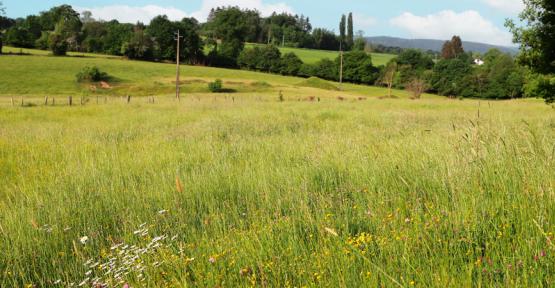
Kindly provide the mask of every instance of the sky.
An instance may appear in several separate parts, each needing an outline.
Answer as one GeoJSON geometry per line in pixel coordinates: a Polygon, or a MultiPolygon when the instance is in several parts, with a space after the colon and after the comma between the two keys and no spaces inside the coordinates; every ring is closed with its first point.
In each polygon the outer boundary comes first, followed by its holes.
{"type": "Polygon", "coordinates": [[[390,36],[416,39],[450,39],[452,35],[459,35],[464,40],[507,46],[512,45],[511,35],[504,26],[505,18],[516,19],[523,7],[522,0],[351,0],[334,1],[328,0],[164,0],[160,1],[144,0],[97,0],[93,1],[81,0],[0,0],[5,6],[7,16],[14,18],[35,14],[57,5],[66,4],[72,5],[79,12],[87,10],[92,12],[93,18],[105,20],[117,19],[121,22],[139,22],[148,23],[153,17],[163,14],[174,20],[179,20],[185,17],[193,17],[203,23],[212,7],[232,5],[259,10],[265,16],[274,12],[287,12],[310,17],[313,27],[322,27],[337,31],[341,14],[353,12],[355,31],[363,31],[366,36],[390,36]]]}

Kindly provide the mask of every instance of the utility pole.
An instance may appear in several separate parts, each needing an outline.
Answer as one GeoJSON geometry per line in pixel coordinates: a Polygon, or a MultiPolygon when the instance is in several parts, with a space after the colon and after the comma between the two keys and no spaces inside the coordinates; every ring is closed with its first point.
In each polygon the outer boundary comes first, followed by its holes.
{"type": "Polygon", "coordinates": [[[175,40],[177,41],[177,45],[176,64],[176,98],[179,102],[180,100],[180,86],[179,88],[180,82],[180,44],[181,38],[183,38],[184,37],[180,35],[180,31],[178,29],[175,40]]]}
{"type": "Polygon", "coordinates": [[[343,57],[342,42],[340,42],[340,76],[339,74],[340,81],[340,90],[342,90],[343,71],[343,57]]]}
{"type": "Polygon", "coordinates": [[[284,47],[285,39],[285,34],[283,34],[282,37],[282,47],[284,47]]]}

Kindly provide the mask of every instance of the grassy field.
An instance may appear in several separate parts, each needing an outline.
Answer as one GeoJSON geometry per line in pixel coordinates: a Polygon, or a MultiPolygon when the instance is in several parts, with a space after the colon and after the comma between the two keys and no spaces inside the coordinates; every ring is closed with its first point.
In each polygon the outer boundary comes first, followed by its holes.
{"type": "Polygon", "coordinates": [[[0,287],[44,287],[91,286],[95,281],[117,288],[128,282],[132,287],[304,287],[552,287],[555,283],[555,110],[538,99],[496,102],[450,99],[429,95],[413,101],[401,91],[396,91],[397,99],[381,99],[384,89],[346,84],[343,91],[314,88],[313,81],[242,71],[184,66],[184,97],[179,103],[170,96],[173,65],[82,57],[1,56],[0,65],[0,237],[0,287]],[[43,96],[58,97],[83,91],[74,81],[75,70],[93,63],[119,80],[103,97],[135,91],[135,95],[156,95],[156,103],[148,104],[145,97],[136,97],[127,105],[114,96],[97,104],[90,94],[88,104],[69,107],[59,98],[55,105],[42,106],[43,96]],[[205,82],[220,77],[235,93],[207,94],[205,82]],[[27,105],[11,107],[10,96],[23,99],[27,105]],[[281,90],[285,101],[277,100],[281,90]]]}
{"type": "MultiPolygon", "coordinates": [[[[6,96],[43,97],[47,95],[60,96],[79,96],[110,95],[115,96],[126,95],[139,96],[162,95],[169,95],[175,92],[175,65],[171,64],[134,61],[129,61],[118,58],[104,58],[107,56],[91,54],[87,56],[58,57],[46,56],[42,50],[28,50],[24,53],[33,54],[24,56],[8,55],[0,57],[0,96],[6,96]],[[75,80],[75,76],[84,66],[96,66],[114,78],[109,82],[113,87],[109,89],[98,89],[93,94],[90,85],[78,84],[75,80]]],[[[277,98],[278,91],[283,91],[286,96],[292,97],[319,96],[314,89],[306,89],[298,85],[303,83],[305,79],[245,71],[183,65],[181,71],[184,94],[208,92],[207,83],[218,78],[224,79],[224,86],[239,93],[267,93],[271,91],[277,98]]],[[[380,88],[358,85],[344,84],[341,91],[326,91],[325,94],[333,97],[354,95],[373,96],[382,96],[388,94],[380,88]]],[[[396,91],[398,95],[404,97],[408,95],[403,91],[396,91]]],[[[4,103],[9,98],[4,97],[4,103]]]]}
{"type": "MultiPolygon", "coordinates": [[[[327,58],[333,60],[337,58],[340,52],[334,51],[323,50],[305,49],[301,48],[279,47],[280,51],[284,53],[294,52],[304,63],[313,64],[322,59],[327,58]]],[[[372,59],[375,66],[385,65],[392,59],[397,56],[391,54],[371,53],[372,59]]],[[[246,47],[253,46],[258,44],[250,44],[246,47]]]]}

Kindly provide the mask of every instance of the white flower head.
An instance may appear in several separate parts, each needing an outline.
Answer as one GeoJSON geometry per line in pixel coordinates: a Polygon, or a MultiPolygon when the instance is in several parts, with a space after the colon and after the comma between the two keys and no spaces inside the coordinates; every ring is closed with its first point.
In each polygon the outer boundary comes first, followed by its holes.
{"type": "Polygon", "coordinates": [[[88,236],[84,236],[80,238],[80,241],[84,246],[88,241],[89,240],[88,236]]]}

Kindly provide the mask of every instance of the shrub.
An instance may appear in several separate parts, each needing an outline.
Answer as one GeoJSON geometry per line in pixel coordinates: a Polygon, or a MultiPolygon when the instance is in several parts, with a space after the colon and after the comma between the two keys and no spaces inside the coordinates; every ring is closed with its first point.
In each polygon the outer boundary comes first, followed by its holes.
{"type": "Polygon", "coordinates": [[[76,74],[77,81],[80,82],[97,82],[105,80],[108,80],[108,74],[104,72],[101,72],[99,68],[95,66],[85,66],[80,72],[76,74]]]}
{"type": "Polygon", "coordinates": [[[51,33],[49,36],[49,47],[52,51],[54,56],[65,56],[68,49],[68,45],[67,43],[60,33],[51,33]]]}
{"type": "Polygon", "coordinates": [[[217,79],[213,82],[208,83],[208,89],[213,93],[217,93],[222,92],[223,88],[222,80],[218,79],[217,79]]]}
{"type": "Polygon", "coordinates": [[[303,64],[302,60],[295,54],[291,52],[284,55],[283,54],[282,61],[281,73],[284,75],[290,75],[294,76],[298,75],[301,68],[303,64]]]}

